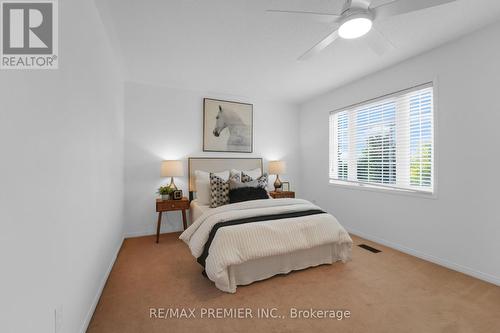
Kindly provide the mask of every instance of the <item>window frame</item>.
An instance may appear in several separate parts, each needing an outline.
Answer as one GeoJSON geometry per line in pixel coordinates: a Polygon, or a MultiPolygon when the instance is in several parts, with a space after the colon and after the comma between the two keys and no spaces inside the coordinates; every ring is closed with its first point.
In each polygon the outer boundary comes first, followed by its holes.
{"type": "Polygon", "coordinates": [[[328,152],[329,156],[328,161],[328,185],[334,187],[352,190],[358,190],[396,195],[410,196],[428,199],[438,199],[438,155],[439,148],[438,141],[438,110],[439,94],[438,77],[431,80],[409,85],[405,88],[396,89],[391,92],[353,104],[339,108],[329,112],[328,131],[329,135],[328,142],[329,147],[328,152]],[[331,116],[337,113],[345,111],[365,105],[373,104],[389,99],[395,95],[425,88],[425,86],[432,86],[433,90],[433,99],[432,101],[433,113],[432,117],[433,121],[433,149],[432,156],[433,164],[432,166],[433,188],[432,192],[415,189],[406,189],[392,186],[385,184],[380,184],[349,180],[334,179],[330,177],[331,166],[332,140],[331,136],[333,131],[330,124],[331,116]]]}

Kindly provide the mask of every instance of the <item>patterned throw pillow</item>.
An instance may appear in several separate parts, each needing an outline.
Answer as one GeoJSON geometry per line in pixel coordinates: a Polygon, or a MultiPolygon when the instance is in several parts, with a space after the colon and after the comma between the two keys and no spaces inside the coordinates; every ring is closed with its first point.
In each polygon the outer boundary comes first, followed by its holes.
{"type": "Polygon", "coordinates": [[[260,187],[258,181],[256,180],[251,181],[247,182],[243,182],[232,180],[229,183],[229,190],[240,188],[253,187],[255,188],[260,187]]]}
{"type": "Polygon", "coordinates": [[[238,181],[240,180],[240,175],[238,174],[233,175],[226,181],[213,173],[210,173],[210,207],[215,208],[229,203],[229,184],[231,180],[238,181]]]}
{"type": "MultiPolygon", "coordinates": [[[[256,179],[255,179],[257,182],[259,187],[266,189],[268,185],[268,175],[269,174],[265,173],[264,174],[256,179]]],[[[254,179],[248,175],[243,172],[241,174],[241,182],[244,183],[254,181],[254,179]]]]}

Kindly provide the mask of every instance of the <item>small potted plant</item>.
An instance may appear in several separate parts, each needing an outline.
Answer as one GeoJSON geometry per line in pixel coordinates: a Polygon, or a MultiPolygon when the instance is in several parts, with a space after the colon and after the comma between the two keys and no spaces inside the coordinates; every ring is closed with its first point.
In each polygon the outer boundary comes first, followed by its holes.
{"type": "Polygon", "coordinates": [[[173,193],[174,189],[170,187],[167,186],[163,186],[158,189],[157,193],[161,195],[162,200],[169,200],[172,193],[173,193]]]}

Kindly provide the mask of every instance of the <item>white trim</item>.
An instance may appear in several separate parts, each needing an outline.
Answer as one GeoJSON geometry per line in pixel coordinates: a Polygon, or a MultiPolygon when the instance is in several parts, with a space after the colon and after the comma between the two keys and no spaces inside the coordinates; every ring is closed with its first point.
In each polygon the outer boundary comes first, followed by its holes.
{"type": "Polygon", "coordinates": [[[156,231],[146,230],[148,231],[139,231],[135,232],[125,233],[124,236],[125,239],[134,238],[138,237],[155,235],[156,233],[156,231]]]}
{"type": "Polygon", "coordinates": [[[330,179],[328,185],[334,187],[345,189],[358,190],[374,192],[397,195],[403,195],[410,196],[427,199],[438,199],[437,193],[418,191],[414,191],[409,189],[389,188],[376,185],[378,184],[373,184],[357,182],[349,182],[341,180],[330,179]]]}
{"type": "MultiPolygon", "coordinates": [[[[156,230],[150,231],[152,230],[148,230],[146,231],[141,231],[126,233],[124,236],[125,239],[134,238],[139,237],[156,235],[156,230]]],[[[164,232],[160,232],[160,235],[167,233],[174,233],[181,232],[184,230],[172,230],[174,231],[164,232]]]]}
{"type": "Polygon", "coordinates": [[[378,103],[387,99],[396,98],[403,95],[423,89],[433,87],[434,82],[432,80],[427,82],[418,84],[411,87],[402,89],[373,98],[356,103],[340,108],[330,111],[330,115],[332,115],[344,111],[348,111],[354,108],[362,108],[377,104],[378,103]]]}
{"type": "Polygon", "coordinates": [[[80,333],[85,333],[87,330],[101,295],[110,273],[114,265],[117,258],[118,254],[121,249],[123,244],[124,239],[123,236],[118,246],[104,275],[101,280],[100,285],[95,296],[90,308],[86,316],[80,331],[80,333]]]}
{"type": "Polygon", "coordinates": [[[440,95],[439,76],[435,76],[432,81],[433,83],[433,139],[433,155],[432,153],[433,162],[432,179],[434,199],[438,197],[439,189],[438,175],[439,173],[439,133],[438,124],[439,126],[438,116],[440,112],[439,99],[440,95]]]}
{"type": "Polygon", "coordinates": [[[482,272],[450,261],[436,257],[420,251],[409,248],[399,244],[393,243],[384,239],[364,233],[360,231],[351,228],[345,227],[349,233],[380,244],[413,256],[436,264],[444,267],[493,284],[500,286],[500,278],[487,273],[482,272]]]}

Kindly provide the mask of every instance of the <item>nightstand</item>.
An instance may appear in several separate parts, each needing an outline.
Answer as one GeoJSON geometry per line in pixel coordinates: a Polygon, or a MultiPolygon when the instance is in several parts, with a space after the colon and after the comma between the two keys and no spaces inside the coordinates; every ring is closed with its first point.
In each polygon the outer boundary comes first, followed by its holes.
{"type": "Polygon", "coordinates": [[[159,241],[160,229],[162,217],[162,212],[175,211],[182,211],[183,224],[184,230],[187,228],[186,210],[189,209],[190,205],[189,201],[185,196],[180,200],[168,200],[156,199],[156,212],[158,212],[157,231],[156,239],[156,243],[160,242],[159,241]]]}
{"type": "Polygon", "coordinates": [[[275,199],[284,198],[295,198],[295,192],[291,191],[273,191],[269,192],[270,196],[275,199]]]}

